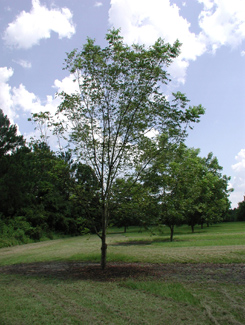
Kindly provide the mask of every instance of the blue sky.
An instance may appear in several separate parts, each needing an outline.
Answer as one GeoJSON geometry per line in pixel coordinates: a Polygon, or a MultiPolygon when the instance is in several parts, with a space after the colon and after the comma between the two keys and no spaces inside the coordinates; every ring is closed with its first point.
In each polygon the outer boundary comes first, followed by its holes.
{"type": "Polygon", "coordinates": [[[114,0],[0,0],[0,106],[13,123],[17,124],[20,132],[28,139],[36,134],[34,127],[27,119],[35,112],[50,110],[53,114],[60,100],[55,97],[55,92],[62,90],[72,92],[75,86],[70,75],[62,69],[66,53],[84,44],[88,36],[96,39],[101,46],[105,45],[104,37],[108,29],[112,27],[120,28],[125,40],[128,44],[135,42],[150,45],[160,36],[172,44],[177,38],[183,43],[181,55],[169,68],[172,78],[172,82],[168,89],[169,92],[179,90],[187,94],[191,105],[202,104],[206,109],[206,114],[190,133],[186,143],[189,147],[201,148],[201,156],[205,156],[211,151],[218,159],[224,174],[231,176],[230,186],[235,189],[230,198],[234,207],[243,200],[245,193],[245,24],[245,4],[244,0],[114,0]]]}

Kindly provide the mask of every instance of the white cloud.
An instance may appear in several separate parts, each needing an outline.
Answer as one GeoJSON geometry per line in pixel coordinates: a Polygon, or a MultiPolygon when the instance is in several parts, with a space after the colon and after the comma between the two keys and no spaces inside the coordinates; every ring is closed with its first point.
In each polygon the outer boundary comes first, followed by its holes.
{"type": "Polygon", "coordinates": [[[65,37],[70,38],[75,32],[75,28],[72,22],[72,14],[69,9],[65,8],[59,9],[52,9],[50,10],[40,4],[39,0],[32,0],[32,8],[30,12],[22,11],[16,18],[14,22],[10,23],[4,33],[4,37],[3,38],[7,44],[7,45],[26,49],[30,48],[34,45],[38,44],[41,39],[45,39],[50,38],[52,31],[58,33],[60,39],[65,37]]]}
{"type": "Polygon", "coordinates": [[[238,162],[231,166],[235,173],[235,175],[231,181],[231,185],[235,190],[230,196],[231,199],[233,203],[233,207],[236,207],[237,203],[243,201],[243,198],[245,194],[245,149],[241,149],[237,156],[236,155],[235,160],[238,162]]]}
{"type": "Polygon", "coordinates": [[[97,1],[94,6],[96,7],[100,7],[104,5],[102,4],[104,3],[100,2],[97,1]]]}
{"type": "MultiPolygon", "coordinates": [[[[187,68],[191,60],[195,60],[199,56],[210,50],[214,52],[222,45],[236,46],[241,43],[245,36],[245,19],[244,0],[197,0],[204,6],[199,16],[199,24],[202,31],[197,34],[190,31],[190,22],[181,16],[179,7],[175,4],[171,4],[170,0],[111,0],[111,7],[109,11],[109,21],[110,25],[121,29],[121,32],[127,44],[138,43],[149,45],[154,43],[158,37],[162,37],[167,42],[173,43],[178,38],[182,44],[181,54],[170,69],[171,76],[179,82],[185,82],[187,68]]],[[[181,3],[185,6],[185,1],[181,3]]]]}
{"type": "Polygon", "coordinates": [[[74,83],[75,76],[71,74],[63,79],[61,81],[57,79],[54,81],[54,85],[52,87],[56,89],[58,93],[63,91],[69,94],[76,93],[74,92],[79,91],[79,87],[77,82],[75,81],[74,83]]]}
{"type": "Polygon", "coordinates": [[[245,51],[242,51],[241,54],[241,56],[245,56],[245,51]]]}
{"type": "MultiPolygon", "coordinates": [[[[48,95],[45,100],[41,100],[37,95],[32,92],[28,91],[25,86],[21,84],[17,87],[11,87],[9,83],[9,79],[13,76],[14,72],[12,68],[0,67],[0,107],[10,120],[11,124],[16,124],[18,129],[19,134],[18,119],[19,115],[30,117],[32,113],[46,112],[50,112],[52,116],[54,116],[58,106],[61,102],[61,99],[53,94],[54,95],[48,95]]],[[[74,78],[74,75],[70,75],[61,80],[55,79],[53,87],[58,92],[64,91],[69,94],[73,93],[79,90],[78,82],[73,82],[74,78]]],[[[30,141],[31,137],[38,138],[40,137],[40,130],[37,129],[33,132],[23,134],[28,141],[30,141]]],[[[57,140],[48,130],[47,133],[50,137],[49,142],[54,148],[57,144],[57,140]]]]}
{"type": "Polygon", "coordinates": [[[202,39],[202,35],[196,35],[190,31],[190,23],[180,15],[178,6],[174,4],[171,5],[169,0],[164,1],[160,0],[145,1],[139,0],[111,0],[111,7],[109,13],[109,23],[117,28],[121,26],[121,31],[127,43],[143,43],[148,46],[154,43],[158,37],[162,37],[167,42],[173,43],[178,38],[182,44],[181,53],[175,66],[171,72],[172,76],[182,82],[184,81],[186,68],[189,60],[194,60],[206,50],[206,46],[202,39]]]}
{"type": "Polygon", "coordinates": [[[13,102],[12,103],[11,89],[10,85],[8,83],[9,80],[12,76],[14,72],[12,68],[2,67],[0,67],[0,108],[3,110],[4,114],[8,115],[8,117],[12,122],[16,114],[11,110],[11,109],[13,102]]]}
{"type": "Polygon", "coordinates": [[[42,107],[40,99],[33,93],[28,91],[23,84],[20,84],[18,88],[14,87],[12,90],[12,95],[13,105],[14,109],[21,109],[25,112],[30,112],[35,113],[40,111],[42,107]]]}
{"type": "Polygon", "coordinates": [[[32,66],[31,62],[25,60],[21,60],[22,59],[18,60],[14,60],[12,61],[18,64],[24,68],[28,69],[32,67],[32,66]]]}
{"type": "Polygon", "coordinates": [[[204,9],[202,11],[199,16],[199,24],[207,38],[207,40],[213,48],[214,52],[218,48],[223,45],[228,45],[233,47],[239,45],[245,38],[245,13],[244,0],[197,0],[204,5],[204,9]]]}
{"type": "MultiPolygon", "coordinates": [[[[241,150],[235,158],[238,162],[236,164],[232,165],[232,169],[236,172],[238,172],[245,171],[245,149],[241,149],[241,150]]],[[[244,177],[245,179],[245,176],[244,177]]]]}
{"type": "Polygon", "coordinates": [[[9,68],[9,69],[6,67],[0,67],[0,83],[6,83],[13,74],[14,72],[12,68],[9,68]]]}
{"type": "MultiPolygon", "coordinates": [[[[26,114],[34,113],[38,113],[42,111],[49,111],[53,116],[57,108],[60,103],[60,98],[53,95],[47,96],[45,100],[41,101],[39,97],[32,92],[28,91],[25,86],[21,84],[17,87],[11,87],[9,83],[9,79],[13,76],[14,72],[12,68],[0,67],[0,107],[8,117],[12,123],[16,123],[15,119],[19,118],[18,117],[18,113],[21,111],[26,114]]],[[[64,91],[70,94],[80,90],[79,89],[77,82],[73,82],[74,78],[74,75],[70,75],[61,80],[55,79],[53,87],[59,92],[64,91]]]]}
{"type": "MultiPolygon", "coordinates": [[[[16,111],[20,109],[25,112],[36,113],[47,111],[54,115],[60,102],[61,102],[60,98],[54,95],[48,95],[45,100],[41,101],[40,98],[33,93],[28,91],[23,84],[20,84],[19,87],[14,87],[12,90],[12,99],[13,107],[16,111]]],[[[75,76],[71,75],[61,80],[56,79],[52,87],[56,89],[58,93],[64,91],[69,94],[71,94],[79,90],[78,84],[75,82],[73,82],[75,76]]]]}

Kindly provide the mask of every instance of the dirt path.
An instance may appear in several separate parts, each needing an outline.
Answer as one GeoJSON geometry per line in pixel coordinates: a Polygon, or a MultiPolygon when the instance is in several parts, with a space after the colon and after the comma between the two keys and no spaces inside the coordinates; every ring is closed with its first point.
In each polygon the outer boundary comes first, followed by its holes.
{"type": "Polygon", "coordinates": [[[241,284],[245,284],[245,264],[211,264],[207,263],[197,264],[183,264],[179,263],[167,264],[152,264],[130,263],[108,263],[106,270],[102,271],[98,263],[72,262],[49,262],[47,263],[40,263],[20,264],[0,267],[0,273],[9,274],[15,274],[31,276],[53,277],[65,280],[66,279],[92,280],[97,281],[115,281],[129,278],[142,279],[149,278],[165,280],[182,281],[186,281],[190,282],[195,281],[209,281],[241,284]]]}

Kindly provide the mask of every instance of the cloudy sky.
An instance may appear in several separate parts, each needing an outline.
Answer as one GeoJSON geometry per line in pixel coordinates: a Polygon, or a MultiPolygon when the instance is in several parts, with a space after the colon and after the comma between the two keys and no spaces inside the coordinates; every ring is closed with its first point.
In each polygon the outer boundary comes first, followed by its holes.
{"type": "Polygon", "coordinates": [[[202,104],[206,109],[206,114],[190,133],[186,145],[201,149],[201,156],[205,156],[210,152],[214,153],[223,169],[224,174],[231,176],[231,186],[235,189],[231,196],[232,206],[236,207],[237,203],[242,201],[245,194],[245,25],[245,0],[97,0],[0,0],[0,107],[13,123],[17,124],[20,132],[28,139],[34,134],[34,126],[27,120],[33,112],[48,111],[54,112],[60,101],[54,96],[57,91],[64,90],[70,92],[75,88],[70,75],[62,69],[66,53],[84,44],[87,36],[95,38],[101,46],[105,45],[104,37],[108,29],[112,27],[120,28],[125,40],[128,44],[135,42],[150,45],[160,36],[172,44],[177,38],[183,43],[181,54],[169,69],[173,80],[168,90],[185,92],[193,105],[202,104]]]}

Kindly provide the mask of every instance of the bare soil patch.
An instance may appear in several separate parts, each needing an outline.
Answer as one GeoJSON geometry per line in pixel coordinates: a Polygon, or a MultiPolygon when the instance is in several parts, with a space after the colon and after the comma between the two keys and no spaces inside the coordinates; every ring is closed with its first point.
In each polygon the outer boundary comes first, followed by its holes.
{"type": "Polygon", "coordinates": [[[108,263],[106,268],[103,272],[101,269],[99,263],[75,262],[44,262],[38,263],[18,264],[0,267],[0,273],[7,274],[14,274],[39,277],[50,277],[65,280],[71,279],[99,281],[115,281],[132,278],[133,279],[143,280],[147,278],[163,280],[198,282],[204,281],[222,283],[245,284],[245,264],[211,264],[207,263],[195,264],[185,263],[187,264],[175,263],[170,264],[130,263],[108,263]]]}

